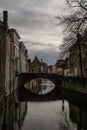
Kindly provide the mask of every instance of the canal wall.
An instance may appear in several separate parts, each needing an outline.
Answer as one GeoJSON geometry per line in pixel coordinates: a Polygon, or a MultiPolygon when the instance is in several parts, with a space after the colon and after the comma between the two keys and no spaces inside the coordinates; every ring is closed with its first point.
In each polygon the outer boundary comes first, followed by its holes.
{"type": "Polygon", "coordinates": [[[85,94],[87,94],[87,78],[83,78],[83,79],[79,77],[64,77],[62,84],[62,88],[63,88],[75,91],[75,92],[79,92],[85,94]]]}
{"type": "Polygon", "coordinates": [[[83,107],[87,108],[87,80],[85,77],[84,79],[78,78],[67,78],[65,79],[64,79],[62,83],[62,88],[61,86],[62,90],[62,97],[67,100],[73,103],[74,104],[78,104],[80,107],[85,108],[83,107]]]}

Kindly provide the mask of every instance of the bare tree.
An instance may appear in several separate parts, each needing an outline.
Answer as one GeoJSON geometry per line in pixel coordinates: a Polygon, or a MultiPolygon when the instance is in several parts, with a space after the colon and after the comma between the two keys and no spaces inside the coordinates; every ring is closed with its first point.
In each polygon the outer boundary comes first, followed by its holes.
{"type": "Polygon", "coordinates": [[[87,19],[85,18],[83,17],[85,17],[84,14],[79,11],[80,12],[75,12],[74,14],[70,15],[64,17],[64,15],[61,19],[61,24],[63,24],[64,29],[63,33],[64,31],[64,40],[62,41],[64,41],[62,45],[60,47],[62,50],[67,51],[72,45],[76,44],[78,34],[82,35],[81,36],[81,40],[82,39],[87,36],[87,19]]]}
{"type": "Polygon", "coordinates": [[[64,41],[62,45],[59,47],[64,51],[68,51],[70,47],[74,45],[78,46],[79,52],[79,61],[80,65],[79,63],[80,69],[80,75],[83,79],[82,65],[82,61],[81,46],[83,45],[81,45],[84,38],[87,38],[87,4],[86,0],[66,0],[68,6],[72,8],[72,6],[74,10],[72,14],[65,16],[61,17],[60,19],[62,26],[63,24],[64,30],[64,37],[63,41],[64,41]]]}
{"type": "Polygon", "coordinates": [[[86,12],[87,10],[87,0],[66,0],[66,3],[71,7],[81,8],[85,10],[86,12]]]}

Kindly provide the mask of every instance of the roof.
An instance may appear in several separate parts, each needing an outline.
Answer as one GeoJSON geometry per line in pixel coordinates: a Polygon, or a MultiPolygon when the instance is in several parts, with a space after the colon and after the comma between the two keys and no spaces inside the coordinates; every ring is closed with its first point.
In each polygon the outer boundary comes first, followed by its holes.
{"type": "Polygon", "coordinates": [[[11,28],[13,29],[9,29],[10,32],[14,32],[20,40],[20,37],[17,31],[18,30],[11,28]]]}
{"type": "Polygon", "coordinates": [[[37,63],[35,64],[41,64],[41,63],[36,55],[35,57],[31,64],[37,63]]]}

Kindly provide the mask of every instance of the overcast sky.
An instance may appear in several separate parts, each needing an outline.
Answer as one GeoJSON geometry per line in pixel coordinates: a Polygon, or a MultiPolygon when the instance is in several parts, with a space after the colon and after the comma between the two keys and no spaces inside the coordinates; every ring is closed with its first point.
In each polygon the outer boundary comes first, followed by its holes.
{"type": "Polygon", "coordinates": [[[48,63],[49,65],[51,64],[55,64],[59,54],[59,45],[62,44],[63,40],[62,27],[58,26],[57,27],[58,21],[55,17],[55,16],[60,15],[64,15],[64,14],[66,11],[65,0],[26,0],[0,0],[0,19],[2,19],[2,14],[3,10],[8,10],[9,23],[9,28],[15,28],[18,32],[21,38],[21,41],[24,41],[24,43],[29,52],[29,56],[32,60],[35,54],[36,55],[39,57],[40,60],[42,58],[44,62],[48,63]]]}

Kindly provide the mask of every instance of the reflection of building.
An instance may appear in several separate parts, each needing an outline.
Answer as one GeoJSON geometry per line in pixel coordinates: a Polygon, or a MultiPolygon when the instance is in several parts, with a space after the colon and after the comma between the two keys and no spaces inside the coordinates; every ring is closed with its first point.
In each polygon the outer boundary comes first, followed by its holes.
{"type": "Polygon", "coordinates": [[[82,128],[86,130],[87,129],[87,122],[86,121],[87,121],[87,112],[84,109],[82,110],[82,109],[79,108],[77,106],[74,106],[73,104],[69,103],[69,108],[70,108],[70,118],[74,123],[76,123],[78,128],[80,129],[82,128]],[[84,111],[83,110],[84,110],[84,111]]]}
{"type": "Polygon", "coordinates": [[[29,88],[30,91],[34,93],[38,93],[37,94],[41,91],[41,85],[40,87],[41,81],[41,79],[37,78],[39,79],[35,80],[37,79],[31,80],[31,83],[30,81],[28,85],[27,83],[28,87],[26,88],[29,88]]]}
{"type": "Polygon", "coordinates": [[[4,99],[0,100],[0,130],[3,130],[3,126],[4,114],[4,100],[2,100],[4,99]]]}
{"type": "MultiPolygon", "coordinates": [[[[15,93],[9,96],[7,97],[9,98],[6,98],[5,102],[3,101],[4,102],[3,107],[4,105],[4,109],[1,110],[1,107],[0,105],[0,111],[1,111],[0,116],[0,130],[19,130],[20,129],[22,124],[24,120],[25,115],[26,117],[27,107],[27,103],[26,102],[22,102],[20,103],[15,100],[16,93],[15,95],[15,93]]],[[[1,104],[1,101],[0,103],[1,104]]]]}

